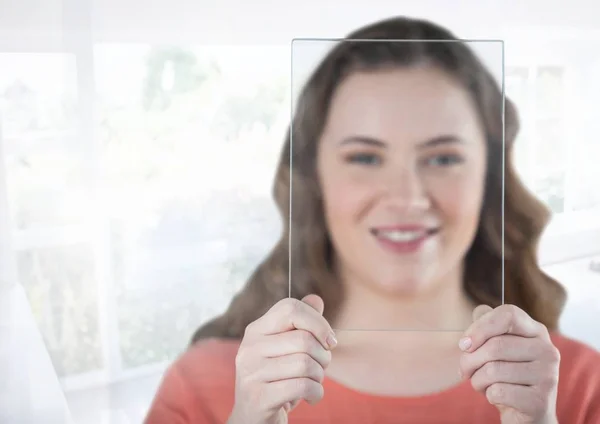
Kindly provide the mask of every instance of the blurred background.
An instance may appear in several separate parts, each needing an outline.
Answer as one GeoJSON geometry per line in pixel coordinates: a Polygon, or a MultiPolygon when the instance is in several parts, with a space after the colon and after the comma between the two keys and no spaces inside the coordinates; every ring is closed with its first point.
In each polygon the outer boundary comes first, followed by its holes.
{"type": "Polygon", "coordinates": [[[516,154],[517,167],[525,182],[553,211],[553,219],[543,238],[538,255],[545,270],[564,284],[570,297],[562,322],[563,333],[600,349],[600,264],[600,228],[600,123],[594,110],[600,94],[600,13],[593,1],[425,1],[419,2],[374,0],[361,5],[339,1],[255,2],[170,0],[0,0],[0,337],[0,360],[5,378],[0,384],[0,423],[37,423],[35,414],[55,408],[55,422],[46,413],[44,423],[117,424],[141,423],[166,366],[182,352],[196,327],[224,310],[231,298],[280,235],[281,227],[271,196],[271,183],[290,113],[290,40],[295,37],[339,37],[369,22],[399,14],[432,19],[465,38],[505,39],[505,92],[518,106],[522,123],[516,154]],[[6,412],[12,397],[30,417],[17,420],[6,412]],[[15,370],[29,369],[26,378],[15,370]]]}

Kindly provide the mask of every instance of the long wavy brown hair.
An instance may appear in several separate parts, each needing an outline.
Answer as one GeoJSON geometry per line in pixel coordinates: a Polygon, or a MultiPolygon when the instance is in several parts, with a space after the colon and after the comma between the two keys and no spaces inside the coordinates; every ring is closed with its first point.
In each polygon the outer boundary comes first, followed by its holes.
{"type": "Polygon", "coordinates": [[[513,166],[512,153],[519,126],[516,108],[503,94],[497,82],[469,47],[446,29],[428,21],[403,17],[395,17],[366,26],[350,34],[330,51],[309,78],[300,94],[276,173],[273,195],[284,221],[282,236],[267,258],[253,272],[244,288],[234,297],[226,312],[202,326],[193,336],[192,343],[205,338],[241,338],[247,325],[261,316],[273,305],[290,294],[298,299],[312,293],[322,297],[326,306],[324,315],[327,320],[333,320],[343,298],[342,286],[336,276],[333,264],[333,248],[328,234],[316,167],[317,146],[327,118],[330,102],[337,86],[351,73],[376,71],[392,67],[433,66],[448,73],[466,89],[475,102],[487,141],[487,167],[486,184],[478,230],[465,257],[464,290],[474,302],[495,307],[502,304],[502,250],[504,246],[504,302],[516,305],[551,330],[556,330],[566,297],[565,289],[541,270],[537,262],[537,244],[550,216],[546,207],[527,190],[517,175],[513,166]],[[452,40],[456,42],[381,42],[381,40],[452,40]],[[504,105],[504,127],[501,119],[504,105]],[[290,219],[290,204],[294,205],[290,219]]]}

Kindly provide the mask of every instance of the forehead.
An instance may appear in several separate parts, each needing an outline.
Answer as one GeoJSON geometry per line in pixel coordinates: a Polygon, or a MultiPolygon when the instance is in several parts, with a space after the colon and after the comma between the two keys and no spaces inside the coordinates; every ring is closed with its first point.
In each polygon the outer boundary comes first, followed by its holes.
{"type": "Polygon", "coordinates": [[[469,94],[460,83],[444,72],[432,67],[420,67],[416,68],[400,68],[369,72],[359,72],[352,74],[344,80],[336,90],[332,99],[324,135],[329,136],[340,137],[358,134],[386,139],[408,138],[420,143],[425,138],[437,136],[441,133],[450,133],[466,137],[474,136],[478,125],[478,120],[474,104],[469,94]]]}

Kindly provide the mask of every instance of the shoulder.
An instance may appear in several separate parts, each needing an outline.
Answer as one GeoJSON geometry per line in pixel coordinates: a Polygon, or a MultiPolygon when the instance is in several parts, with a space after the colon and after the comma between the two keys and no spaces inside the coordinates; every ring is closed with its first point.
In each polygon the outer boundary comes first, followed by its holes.
{"type": "Polygon", "coordinates": [[[559,350],[561,357],[561,363],[565,368],[571,371],[581,370],[585,370],[586,372],[593,371],[600,373],[600,352],[587,344],[564,335],[557,332],[552,332],[551,337],[554,346],[559,350]]]}
{"type": "Polygon", "coordinates": [[[204,392],[211,393],[215,393],[215,390],[220,391],[233,390],[233,386],[235,381],[235,360],[240,344],[240,340],[233,340],[212,338],[197,342],[186,351],[172,366],[177,369],[179,375],[184,379],[190,390],[199,394],[204,392]]]}
{"type": "Polygon", "coordinates": [[[166,371],[151,407],[145,424],[149,424],[169,422],[182,422],[175,419],[184,418],[184,422],[204,423],[213,422],[226,422],[233,406],[235,391],[235,360],[240,342],[236,340],[208,339],[196,343],[185,351],[166,371]]]}
{"type": "Polygon", "coordinates": [[[600,385],[600,352],[592,347],[582,342],[556,332],[551,333],[551,338],[554,345],[560,352],[560,370],[561,372],[560,379],[566,382],[572,381],[575,383],[583,379],[588,379],[596,377],[596,384],[600,385]]]}
{"type": "Polygon", "coordinates": [[[560,353],[560,368],[557,406],[559,413],[570,414],[570,422],[600,422],[595,420],[600,420],[600,352],[584,343],[558,333],[551,333],[552,342],[560,353]],[[581,415],[577,420],[571,415],[575,413],[581,415]],[[572,395],[577,392],[577,396],[572,395]]]}
{"type": "Polygon", "coordinates": [[[235,360],[240,344],[240,340],[234,339],[209,338],[197,342],[188,348],[188,350],[175,362],[181,366],[191,366],[198,365],[198,360],[208,361],[221,367],[229,365],[235,366],[235,360]]]}

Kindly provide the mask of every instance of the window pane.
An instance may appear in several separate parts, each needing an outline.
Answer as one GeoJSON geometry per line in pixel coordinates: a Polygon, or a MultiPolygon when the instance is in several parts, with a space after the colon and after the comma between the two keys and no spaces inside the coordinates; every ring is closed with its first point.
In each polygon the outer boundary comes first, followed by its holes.
{"type": "Polygon", "coordinates": [[[24,229],[39,226],[65,225],[83,221],[88,214],[91,196],[85,176],[86,170],[80,156],[72,153],[59,151],[45,151],[41,150],[15,156],[8,156],[7,173],[9,200],[12,221],[17,228],[24,229]]]}
{"type": "Polygon", "coordinates": [[[585,66],[579,68],[581,78],[578,79],[576,97],[578,101],[574,108],[574,114],[578,124],[576,139],[570,140],[570,146],[576,146],[571,151],[574,157],[573,179],[577,183],[573,185],[572,200],[573,210],[578,211],[600,207],[600,167],[597,160],[600,156],[600,142],[598,138],[600,131],[600,121],[597,115],[597,103],[600,96],[600,83],[597,77],[600,72],[600,61],[589,58],[585,66]]]}
{"type": "Polygon", "coordinates": [[[539,67],[536,72],[536,105],[538,118],[555,118],[562,116],[562,106],[564,103],[564,69],[560,67],[539,67]]]}
{"type": "MultiPolygon", "coordinates": [[[[0,115],[2,119],[2,130],[5,140],[22,140],[27,143],[42,144],[57,133],[72,130],[76,123],[77,99],[77,84],[75,59],[73,55],[57,53],[0,53],[0,115]]],[[[7,142],[7,153],[17,146],[7,142]]]]}
{"type": "Polygon", "coordinates": [[[572,178],[576,181],[570,194],[572,197],[572,206],[574,211],[580,211],[600,207],[600,166],[598,166],[598,159],[600,156],[600,142],[591,139],[587,139],[582,143],[579,149],[573,150],[574,160],[577,165],[574,169],[572,178]]]}
{"type": "Polygon", "coordinates": [[[565,145],[563,134],[563,125],[561,120],[542,120],[537,122],[537,131],[538,139],[535,162],[537,166],[534,191],[550,208],[554,213],[560,213],[564,211],[566,174],[565,145]]]}
{"type": "Polygon", "coordinates": [[[34,226],[53,226],[81,222],[86,216],[85,206],[90,204],[90,196],[85,177],[86,167],[82,159],[82,149],[87,146],[77,136],[77,76],[74,56],[70,54],[52,53],[0,53],[0,139],[7,163],[7,177],[12,219],[18,229],[28,229],[34,226]]]}
{"type": "Polygon", "coordinates": [[[289,114],[288,85],[289,52],[286,48],[262,46],[167,48],[137,45],[99,45],[95,50],[102,142],[106,168],[107,210],[111,219],[114,274],[118,294],[117,305],[121,349],[124,366],[131,367],[172,359],[184,348],[199,325],[222,311],[253,270],[273,246],[281,232],[279,218],[271,197],[272,181],[289,114]]]}
{"type": "MultiPolygon", "coordinates": [[[[564,91],[564,68],[553,66],[540,66],[535,69],[535,108],[533,116],[524,116],[522,120],[533,122],[536,141],[534,146],[523,146],[523,151],[527,150],[527,161],[519,163],[521,169],[533,167],[534,171],[529,173],[531,182],[529,184],[533,190],[555,214],[565,212],[565,188],[568,163],[566,153],[566,144],[564,136],[565,115],[561,107],[565,100],[564,91]]],[[[531,144],[530,140],[525,144],[531,144]]]]}
{"type": "Polygon", "coordinates": [[[62,247],[42,248],[17,253],[19,279],[25,288],[33,312],[57,373],[60,377],[82,373],[100,368],[102,363],[98,325],[98,314],[95,283],[91,249],[86,245],[75,245],[62,247]]]}

